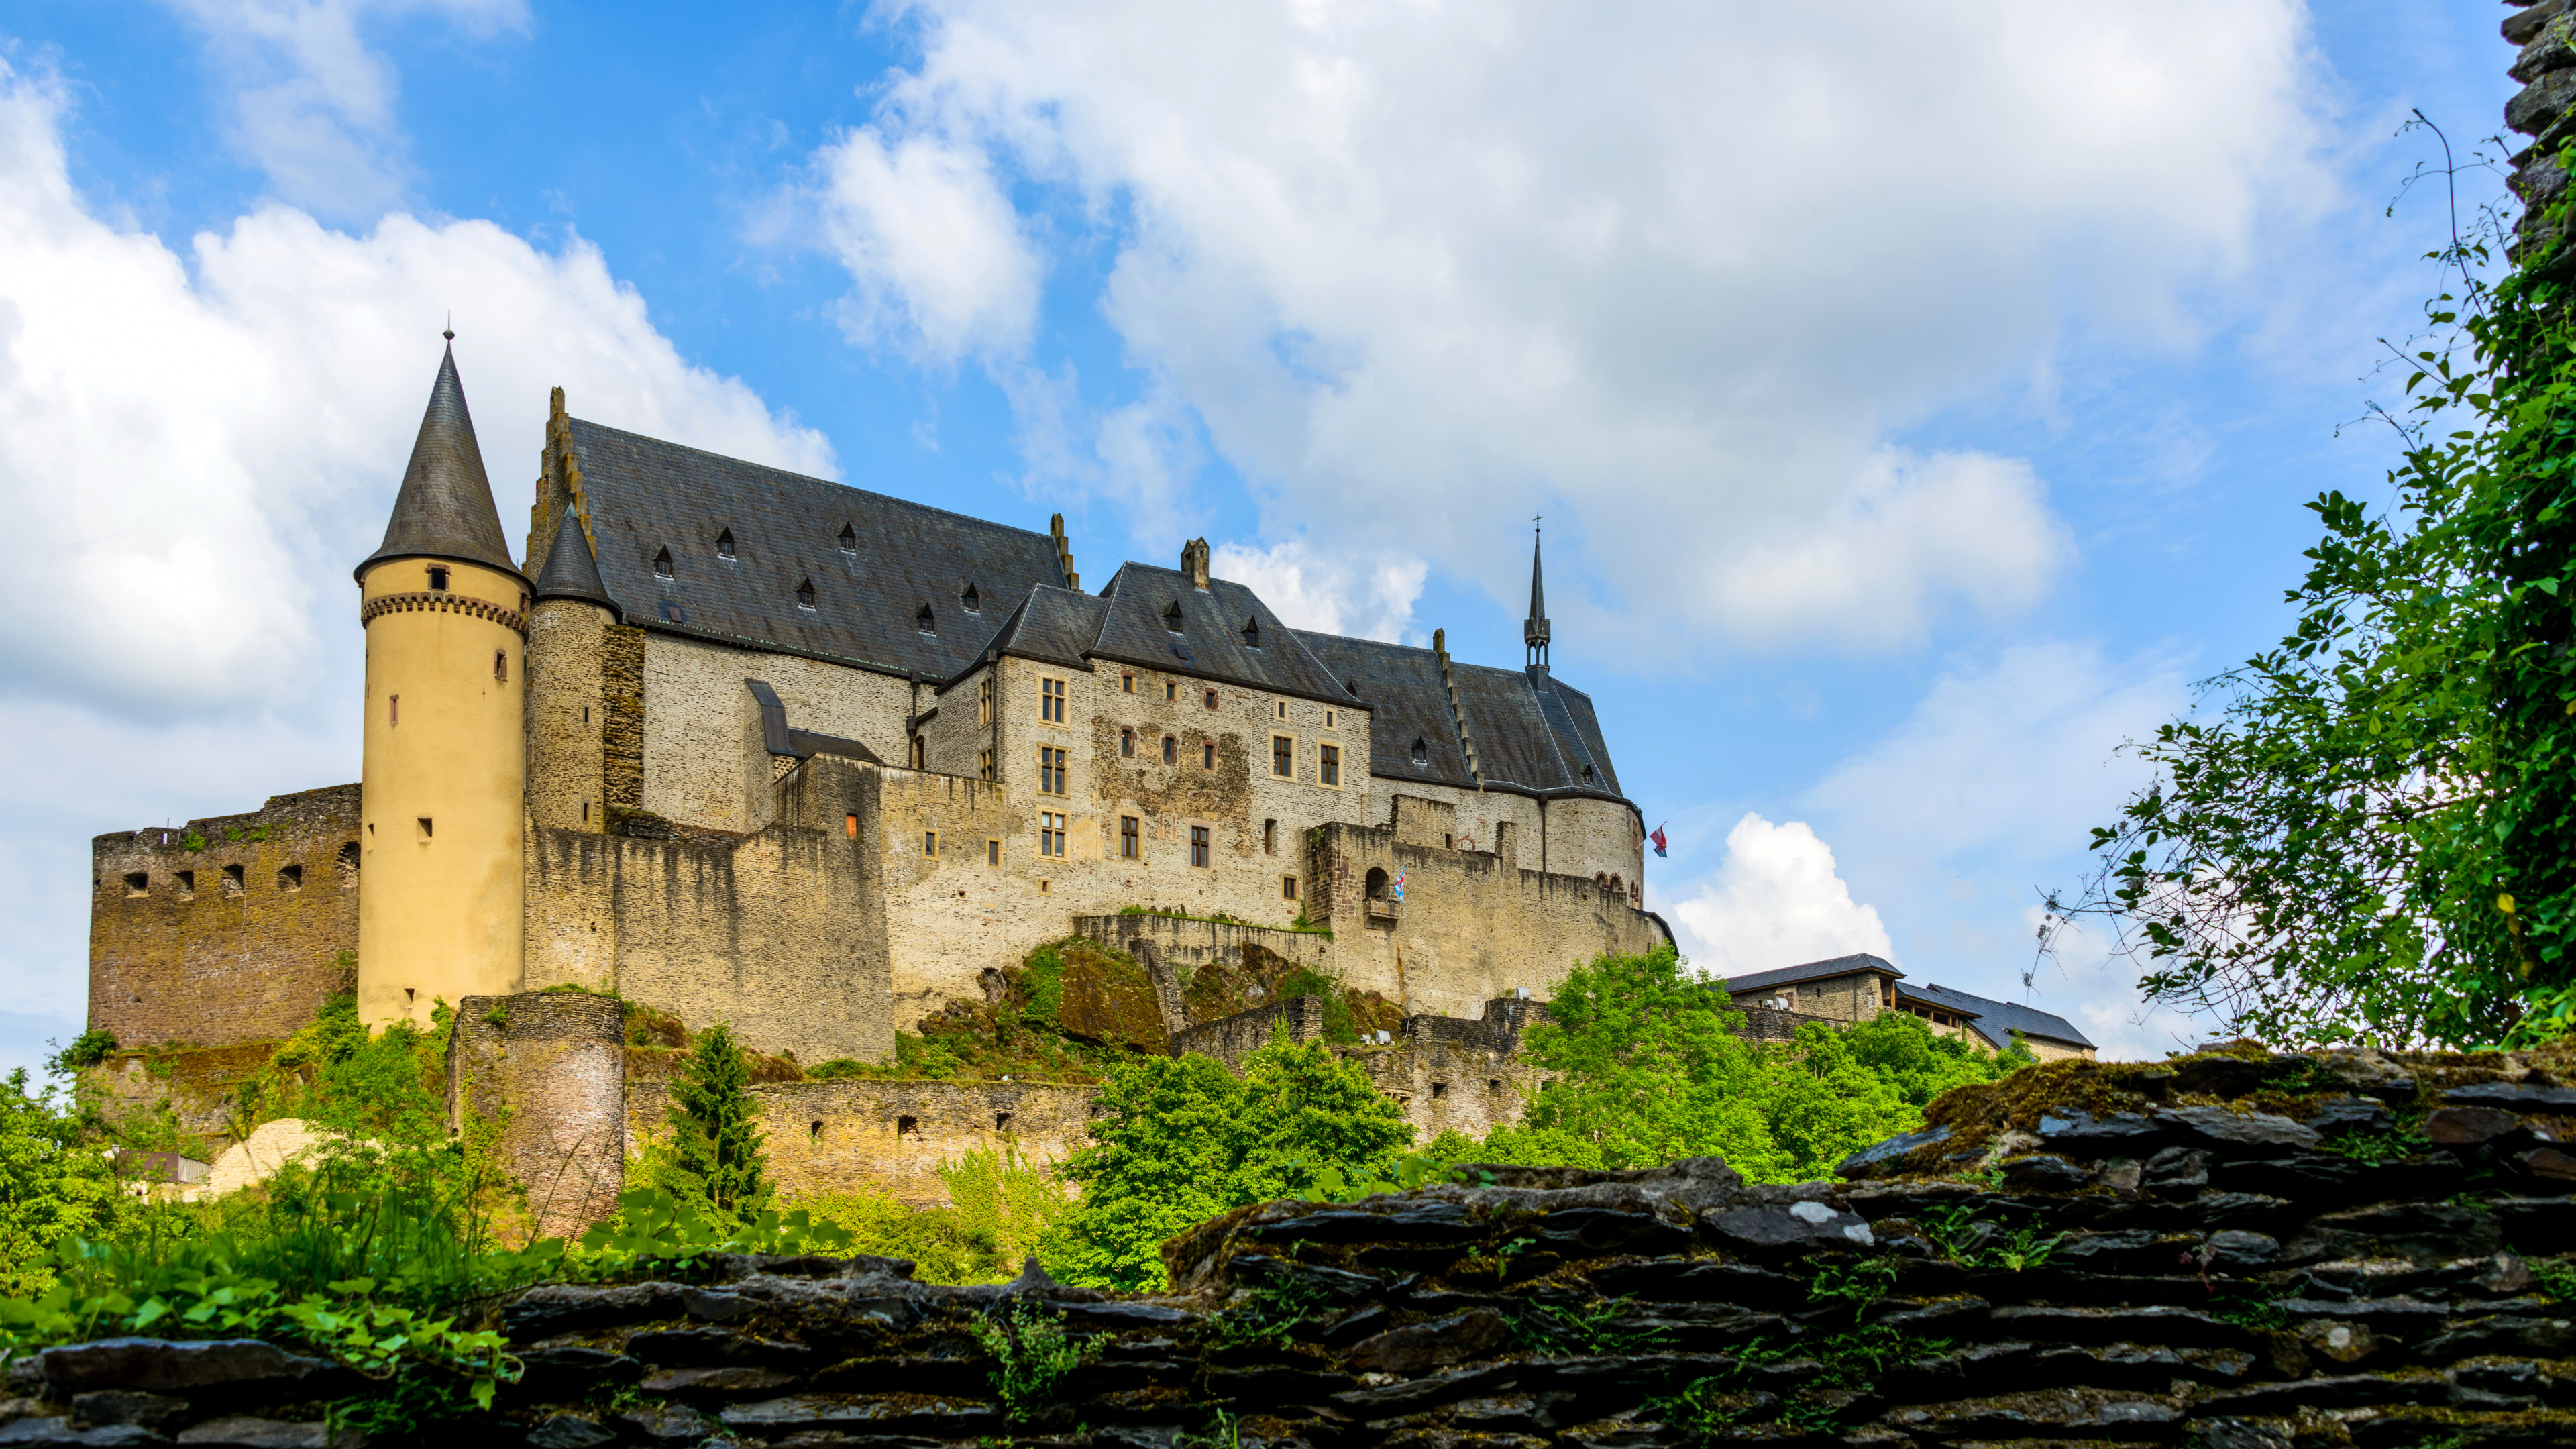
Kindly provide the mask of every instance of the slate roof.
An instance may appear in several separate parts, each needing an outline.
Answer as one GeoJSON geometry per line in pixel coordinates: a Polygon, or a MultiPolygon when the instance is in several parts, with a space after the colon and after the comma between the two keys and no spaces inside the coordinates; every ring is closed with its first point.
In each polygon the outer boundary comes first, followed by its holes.
{"type": "Polygon", "coordinates": [[[602,584],[629,623],[900,674],[915,671],[940,680],[962,671],[982,652],[1014,606],[1040,584],[1062,589],[1068,581],[1051,537],[570,418],[570,445],[580,467],[602,584]],[[656,577],[654,556],[669,549],[673,578],[656,577]],[[814,608],[800,608],[796,591],[805,582],[813,587],[814,608]],[[719,557],[717,539],[730,532],[734,557],[719,557]],[[931,630],[917,627],[917,611],[931,609],[931,630]]]}
{"type": "Polygon", "coordinates": [[[1100,658],[1346,706],[1361,705],[1342,680],[1315,657],[1298,631],[1289,628],[1252,590],[1236,582],[1214,578],[1201,590],[1178,570],[1128,562],[1101,588],[1099,600],[1107,606],[1090,653],[1100,658]],[[1180,630],[1168,628],[1169,610],[1178,604],[1180,630]]]}
{"type": "MultiPolygon", "coordinates": [[[[1484,776],[1484,787],[1542,796],[1573,795],[1623,800],[1589,698],[1565,686],[1542,669],[1515,671],[1459,662],[1452,657],[1451,672],[1484,776]]],[[[1327,634],[1300,632],[1306,647],[1337,677],[1352,685],[1371,710],[1371,771],[1376,776],[1474,789],[1477,782],[1469,770],[1434,650],[1327,634]],[[1411,748],[1418,738],[1425,746],[1426,764],[1415,765],[1411,748]]]]}
{"type": "Polygon", "coordinates": [[[579,519],[568,508],[561,513],[555,538],[536,581],[535,597],[539,599],[575,599],[599,603],[618,613],[615,601],[606,593],[579,519]]]}
{"type": "Polygon", "coordinates": [[[1968,1025],[1999,1051],[2009,1047],[2014,1030],[2030,1037],[2092,1049],[2095,1045],[2063,1017],[2023,1005],[1994,1000],[1933,985],[1915,986],[1899,983],[1897,995],[1952,1010],[1970,1018],[1968,1025]]]}
{"type": "Polygon", "coordinates": [[[1039,585],[1015,608],[996,633],[990,647],[1003,654],[1057,664],[1088,672],[1094,667],[1085,656],[1098,634],[1109,607],[1107,601],[1072,590],[1039,585]]]}
{"type": "Polygon", "coordinates": [[[1370,770],[1374,776],[1474,789],[1441,678],[1437,655],[1430,650],[1358,638],[1300,631],[1299,640],[1327,671],[1370,709],[1370,770]],[[1425,744],[1426,764],[1415,764],[1410,749],[1417,738],[1425,744]]]}
{"type": "Polygon", "coordinates": [[[1867,971],[1901,978],[1903,973],[1886,960],[1867,953],[1858,953],[1731,978],[1725,984],[1725,989],[1733,995],[1812,980],[1826,979],[1867,971]]]}
{"type": "Polygon", "coordinates": [[[480,564],[513,574],[519,574],[497,512],[450,346],[445,352],[379,549],[355,569],[360,576],[377,563],[402,558],[440,558],[480,564]]]}

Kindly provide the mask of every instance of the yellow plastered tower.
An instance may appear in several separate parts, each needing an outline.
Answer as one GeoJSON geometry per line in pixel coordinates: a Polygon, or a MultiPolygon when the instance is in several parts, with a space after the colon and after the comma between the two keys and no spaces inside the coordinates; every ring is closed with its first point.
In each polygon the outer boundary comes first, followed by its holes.
{"type": "Polygon", "coordinates": [[[381,547],[356,569],[366,647],[358,983],[360,1018],[373,1028],[407,1019],[426,1028],[436,1001],[515,992],[522,986],[526,643],[530,585],[509,555],[450,347],[444,357],[381,547]]]}

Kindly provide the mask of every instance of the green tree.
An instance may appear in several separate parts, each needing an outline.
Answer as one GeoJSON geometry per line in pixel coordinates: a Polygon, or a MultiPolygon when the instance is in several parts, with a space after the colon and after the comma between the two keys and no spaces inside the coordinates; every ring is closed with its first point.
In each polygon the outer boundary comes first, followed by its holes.
{"type": "Polygon", "coordinates": [[[64,1240],[98,1236],[118,1221],[124,1202],[110,1164],[100,1148],[82,1143],[76,1117],[61,1104],[53,1087],[30,1094],[27,1071],[20,1067],[0,1081],[0,1296],[27,1296],[43,1291],[54,1279],[48,1260],[64,1240]]]}
{"type": "Polygon", "coordinates": [[[1114,1070],[1097,1103],[1091,1145],[1076,1153],[1060,1171],[1083,1187],[1083,1198],[1045,1252],[1050,1270],[1068,1282],[1129,1291],[1158,1289],[1167,1282],[1158,1247],[1172,1235],[1233,1207],[1280,1198],[1309,1186],[1314,1166],[1376,1167],[1414,1140],[1399,1108],[1376,1090],[1362,1070],[1337,1059],[1321,1044],[1273,1044],[1247,1056],[1241,1079],[1206,1055],[1145,1059],[1114,1070]]]}
{"type": "Polygon", "coordinates": [[[753,1125],[758,1109],[750,1094],[750,1063],[725,1023],[719,1023],[702,1033],[674,1084],[668,1118],[673,1135],[665,1147],[660,1176],[673,1192],[704,1204],[726,1222],[737,1222],[766,1204],[771,1194],[763,1172],[763,1139],[753,1125]]]}

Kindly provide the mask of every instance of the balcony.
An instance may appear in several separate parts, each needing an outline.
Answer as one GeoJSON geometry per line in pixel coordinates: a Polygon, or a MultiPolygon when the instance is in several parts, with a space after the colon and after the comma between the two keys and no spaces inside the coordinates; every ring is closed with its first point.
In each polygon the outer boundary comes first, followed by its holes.
{"type": "Polygon", "coordinates": [[[1384,897],[1366,897],[1363,902],[1365,920],[1372,922],[1384,922],[1391,925],[1401,919],[1403,908],[1402,902],[1384,897]]]}

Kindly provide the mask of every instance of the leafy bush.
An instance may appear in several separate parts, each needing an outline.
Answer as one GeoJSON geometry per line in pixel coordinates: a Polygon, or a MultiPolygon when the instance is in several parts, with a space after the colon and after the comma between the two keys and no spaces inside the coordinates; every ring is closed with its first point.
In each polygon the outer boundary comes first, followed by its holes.
{"type": "Polygon", "coordinates": [[[42,1291],[54,1281],[49,1259],[58,1246],[114,1227],[126,1207],[105,1153],[80,1143],[78,1122],[51,1087],[30,1093],[27,1072],[21,1067],[0,1081],[0,1294],[25,1294],[42,1291]]]}
{"type": "Polygon", "coordinates": [[[47,1059],[46,1068],[51,1075],[67,1075],[103,1062],[119,1045],[112,1033],[100,1028],[89,1028],[77,1037],[70,1046],[62,1048],[47,1059]]]}
{"type": "Polygon", "coordinates": [[[798,1202],[816,1219],[851,1233],[853,1251],[910,1259],[921,1282],[963,1284],[1009,1281],[1069,1215],[1073,1202],[1062,1180],[1044,1165],[1032,1164],[1013,1146],[1000,1151],[976,1150],[937,1169],[951,1196],[951,1206],[914,1209],[883,1193],[832,1195],[798,1202]]]}

